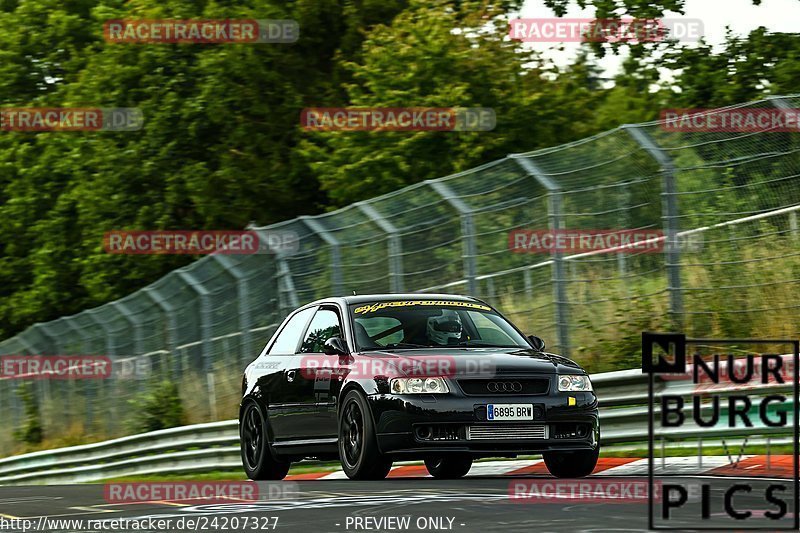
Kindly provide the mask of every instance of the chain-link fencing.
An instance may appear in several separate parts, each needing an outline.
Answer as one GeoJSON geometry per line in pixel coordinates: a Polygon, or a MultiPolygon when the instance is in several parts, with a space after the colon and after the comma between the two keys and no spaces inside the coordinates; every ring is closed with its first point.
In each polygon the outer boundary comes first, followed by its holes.
{"type": "MultiPolygon", "coordinates": [[[[45,437],[69,443],[133,433],[142,402],[155,401],[154,384],[167,380],[176,384],[189,423],[235,418],[244,366],[258,354],[285,315],[299,304],[334,295],[407,292],[471,294],[490,301],[526,331],[544,337],[551,350],[578,359],[593,372],[637,366],[641,331],[679,329],[694,337],[797,337],[799,328],[793,316],[800,294],[800,235],[796,218],[800,205],[800,145],[796,133],[780,131],[736,132],[679,132],[656,122],[625,126],[569,144],[508,157],[465,172],[425,182],[329,213],[253,229],[264,237],[272,231],[296,234],[299,246],[291,253],[207,256],[118,301],[48,323],[37,324],[0,344],[0,355],[105,355],[119,364],[130,361],[149,371],[103,380],[62,381],[36,380],[28,397],[20,380],[0,379],[0,409],[8,415],[0,430],[0,454],[20,449],[18,432],[33,412],[38,413],[45,437]],[[626,245],[588,250],[518,247],[518,235],[565,232],[607,235],[620,230],[656,235],[647,249],[626,245]]],[[[787,109],[797,107],[798,97],[791,96],[744,104],[735,108],[787,109]]]]}

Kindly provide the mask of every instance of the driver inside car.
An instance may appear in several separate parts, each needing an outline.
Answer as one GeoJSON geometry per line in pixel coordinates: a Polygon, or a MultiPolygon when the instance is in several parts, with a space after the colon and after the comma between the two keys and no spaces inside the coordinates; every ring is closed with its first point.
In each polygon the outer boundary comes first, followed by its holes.
{"type": "Polygon", "coordinates": [[[457,344],[462,340],[463,329],[460,317],[456,312],[445,310],[441,315],[429,318],[427,322],[427,337],[431,344],[444,346],[457,344]]]}

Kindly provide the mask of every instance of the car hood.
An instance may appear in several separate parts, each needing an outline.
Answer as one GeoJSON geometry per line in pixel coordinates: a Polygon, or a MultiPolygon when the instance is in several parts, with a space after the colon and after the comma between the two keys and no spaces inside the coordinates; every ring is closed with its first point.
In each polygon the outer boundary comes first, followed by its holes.
{"type": "Polygon", "coordinates": [[[481,376],[491,377],[502,374],[544,373],[549,374],[563,373],[568,374],[584,373],[583,369],[576,363],[560,355],[528,349],[508,348],[435,348],[433,349],[411,349],[370,351],[357,354],[358,357],[382,360],[383,364],[399,369],[396,375],[418,375],[419,369],[424,369],[425,375],[430,376],[437,374],[464,376],[481,376]]]}

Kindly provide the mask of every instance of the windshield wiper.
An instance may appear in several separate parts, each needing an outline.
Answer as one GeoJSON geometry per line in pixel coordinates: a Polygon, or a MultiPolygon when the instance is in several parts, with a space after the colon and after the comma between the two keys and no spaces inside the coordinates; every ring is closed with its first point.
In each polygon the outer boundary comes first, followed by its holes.
{"type": "Polygon", "coordinates": [[[394,343],[384,346],[384,348],[394,349],[397,348],[430,348],[433,346],[410,343],[402,342],[394,343]]]}
{"type": "Polygon", "coordinates": [[[466,341],[462,341],[452,346],[475,347],[480,347],[503,348],[524,348],[516,345],[502,345],[490,343],[478,340],[468,340],[466,341]]]}

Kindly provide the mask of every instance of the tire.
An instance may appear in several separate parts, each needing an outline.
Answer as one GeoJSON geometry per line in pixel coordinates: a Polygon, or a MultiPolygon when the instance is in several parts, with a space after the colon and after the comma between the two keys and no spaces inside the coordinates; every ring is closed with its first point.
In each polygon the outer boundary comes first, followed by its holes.
{"type": "Polygon", "coordinates": [[[242,463],[247,477],[252,480],[280,480],[286,477],[291,465],[290,461],[282,461],[275,458],[270,448],[266,421],[262,409],[256,402],[250,401],[245,405],[240,422],[240,439],[242,463]]]}
{"type": "Polygon", "coordinates": [[[467,454],[459,454],[455,455],[447,455],[425,459],[425,465],[428,471],[434,478],[441,479],[458,479],[463,477],[468,473],[471,468],[473,460],[471,456],[467,454]]]}
{"type": "Polygon", "coordinates": [[[349,479],[360,480],[377,480],[384,479],[390,471],[393,461],[379,452],[374,426],[366,401],[360,392],[353,390],[348,392],[341,404],[339,419],[339,453],[343,470],[349,479]]]}
{"type": "Polygon", "coordinates": [[[544,461],[550,473],[557,478],[578,478],[585,477],[591,474],[597,463],[599,455],[599,447],[593,450],[587,450],[564,452],[543,452],[544,461]]]}

